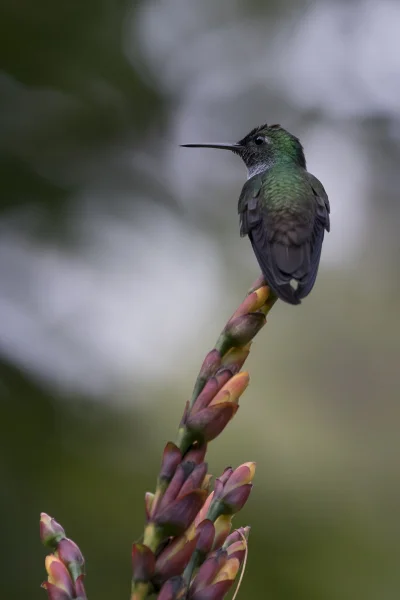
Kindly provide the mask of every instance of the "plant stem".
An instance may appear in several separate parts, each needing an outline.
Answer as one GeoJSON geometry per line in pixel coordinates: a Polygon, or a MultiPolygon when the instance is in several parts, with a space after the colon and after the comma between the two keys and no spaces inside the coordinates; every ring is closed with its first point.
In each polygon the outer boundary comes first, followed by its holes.
{"type": "Polygon", "coordinates": [[[136,582],[132,584],[131,600],[144,600],[147,598],[149,590],[149,583],[147,582],[136,582]]]}
{"type": "Polygon", "coordinates": [[[190,560],[184,571],[183,576],[184,579],[187,586],[189,587],[190,581],[191,583],[192,576],[196,568],[200,565],[201,557],[201,553],[196,549],[192,555],[190,560]]]}
{"type": "Polygon", "coordinates": [[[153,552],[155,552],[161,541],[162,541],[160,531],[153,523],[149,523],[146,527],[144,533],[144,537],[143,541],[144,545],[148,547],[153,552]]]}

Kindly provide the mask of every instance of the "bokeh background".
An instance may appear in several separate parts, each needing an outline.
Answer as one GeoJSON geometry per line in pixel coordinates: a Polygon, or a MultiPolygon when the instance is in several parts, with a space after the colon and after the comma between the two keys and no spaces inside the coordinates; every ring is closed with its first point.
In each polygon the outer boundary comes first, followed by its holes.
{"type": "Polygon", "coordinates": [[[256,339],[248,364],[252,379],[235,420],[210,449],[209,467],[216,475],[227,465],[255,459],[258,467],[254,494],[236,524],[252,524],[249,562],[240,597],[309,600],[391,600],[398,597],[400,582],[399,453],[400,395],[399,242],[400,208],[400,2],[392,0],[268,0],[71,0],[64,2],[2,0],[0,24],[0,149],[1,153],[0,248],[0,503],[2,548],[0,565],[1,597],[43,599],[44,555],[37,532],[41,509],[56,517],[85,552],[90,599],[128,598],[130,586],[130,547],[143,531],[143,492],[153,489],[163,445],[174,433],[203,357],[259,272],[247,239],[239,239],[236,205],[246,172],[238,157],[217,151],[180,149],[180,142],[235,141],[261,122],[279,122],[302,139],[310,170],[323,181],[332,202],[332,232],[326,238],[317,286],[300,308],[276,304],[266,327],[256,339]]]}

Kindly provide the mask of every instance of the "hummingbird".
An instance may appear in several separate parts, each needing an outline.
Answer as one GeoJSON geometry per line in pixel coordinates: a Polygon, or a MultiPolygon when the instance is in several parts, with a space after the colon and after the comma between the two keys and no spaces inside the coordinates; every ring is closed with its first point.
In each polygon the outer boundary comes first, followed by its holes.
{"type": "Polygon", "coordinates": [[[321,182],[307,170],[304,151],[299,139],[277,124],[271,125],[264,124],[251,130],[244,138],[235,143],[183,144],[182,147],[201,148],[212,148],[228,150],[241,157],[247,168],[248,177],[239,196],[238,208],[241,237],[248,236],[266,282],[279,299],[296,306],[313,288],[317,274],[325,231],[330,231],[330,206],[327,194],[321,182]]]}

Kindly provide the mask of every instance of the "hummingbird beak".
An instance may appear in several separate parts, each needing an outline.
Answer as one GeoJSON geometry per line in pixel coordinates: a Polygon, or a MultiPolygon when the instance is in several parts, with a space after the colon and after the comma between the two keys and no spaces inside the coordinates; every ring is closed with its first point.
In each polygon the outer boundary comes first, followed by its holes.
{"type": "Polygon", "coordinates": [[[242,147],[240,144],[236,143],[215,143],[211,144],[184,144],[180,146],[182,147],[195,148],[210,148],[230,150],[234,152],[238,152],[242,147]]]}

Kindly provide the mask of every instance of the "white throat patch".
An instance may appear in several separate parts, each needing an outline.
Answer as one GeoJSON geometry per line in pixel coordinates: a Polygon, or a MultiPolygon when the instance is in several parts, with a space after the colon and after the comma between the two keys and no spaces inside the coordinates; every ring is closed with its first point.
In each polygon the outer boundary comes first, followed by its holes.
{"type": "Polygon", "coordinates": [[[265,171],[269,168],[270,164],[269,162],[263,162],[265,163],[260,163],[251,167],[247,170],[248,172],[247,179],[249,179],[252,177],[265,171]]]}

